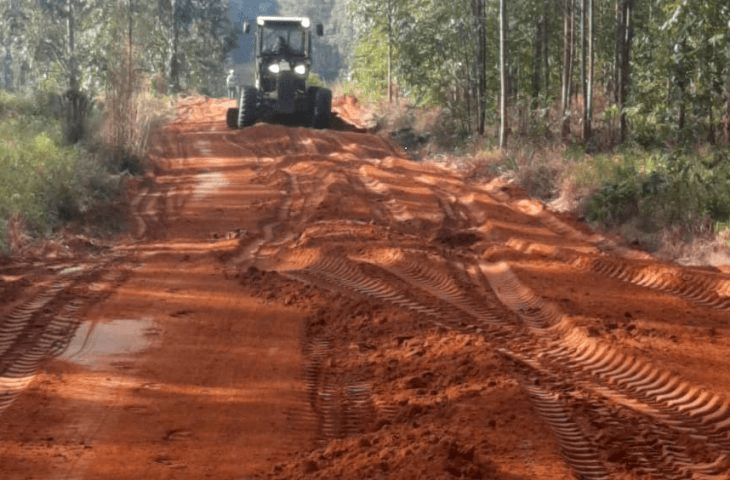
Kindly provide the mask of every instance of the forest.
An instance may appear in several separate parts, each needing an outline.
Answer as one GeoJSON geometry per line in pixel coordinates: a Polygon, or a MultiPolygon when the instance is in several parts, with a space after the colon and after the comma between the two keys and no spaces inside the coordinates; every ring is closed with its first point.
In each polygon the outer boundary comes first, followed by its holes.
{"type": "MultiPolygon", "coordinates": [[[[144,147],[150,127],[162,119],[177,95],[224,96],[224,71],[235,66],[243,17],[261,12],[308,16],[325,24],[325,36],[315,44],[314,70],[338,92],[356,95],[361,103],[373,105],[384,126],[414,130],[429,143],[413,154],[419,158],[448,159],[471,167],[474,175],[507,175],[517,180],[529,193],[546,201],[569,198],[573,211],[598,227],[615,229],[644,248],[656,250],[669,240],[690,242],[702,236],[727,242],[730,230],[730,4],[717,0],[453,0],[279,0],[275,2],[237,2],[222,0],[109,0],[4,0],[0,5],[0,123],[5,140],[0,139],[0,164],[5,171],[22,164],[38,170],[37,160],[22,160],[40,149],[71,161],[58,171],[78,181],[75,164],[89,162],[112,174],[143,170],[144,147]],[[48,139],[46,143],[12,136],[31,134],[48,139]],[[27,155],[12,147],[27,143],[27,155]]],[[[27,229],[38,232],[53,230],[67,218],[77,218],[91,200],[74,197],[75,188],[58,189],[59,182],[24,181],[19,179],[0,181],[0,236],[22,217],[27,229]],[[51,208],[25,206],[28,195],[53,204],[51,208]],[[19,192],[17,184],[27,184],[28,192],[19,192]]],[[[112,198],[97,186],[90,197],[112,198]]],[[[49,159],[45,171],[61,168],[49,159]]]]}

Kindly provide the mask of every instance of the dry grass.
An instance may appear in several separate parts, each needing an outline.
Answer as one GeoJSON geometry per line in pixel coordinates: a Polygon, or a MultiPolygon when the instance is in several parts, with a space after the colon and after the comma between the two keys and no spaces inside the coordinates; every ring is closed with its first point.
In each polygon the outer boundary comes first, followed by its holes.
{"type": "MultiPolygon", "coordinates": [[[[172,110],[172,102],[170,98],[152,96],[147,87],[149,80],[145,77],[131,72],[126,53],[112,74],[103,100],[104,111],[97,129],[97,141],[103,145],[110,169],[117,172],[128,172],[134,174],[140,174],[148,167],[145,163],[151,136],[156,129],[170,118],[172,110]]],[[[156,78],[156,86],[163,82],[156,78]]]]}
{"type": "Polygon", "coordinates": [[[15,213],[8,219],[7,224],[6,237],[10,255],[15,256],[20,255],[29,244],[30,238],[27,234],[22,215],[19,213],[15,213]]]}

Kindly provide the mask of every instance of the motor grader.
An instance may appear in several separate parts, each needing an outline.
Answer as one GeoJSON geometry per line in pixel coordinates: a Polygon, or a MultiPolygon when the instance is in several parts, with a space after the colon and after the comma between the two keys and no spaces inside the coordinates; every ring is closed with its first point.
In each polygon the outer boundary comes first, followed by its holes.
{"type": "MultiPolygon", "coordinates": [[[[227,125],[231,128],[241,128],[250,126],[260,120],[273,121],[285,118],[310,127],[320,129],[328,127],[330,123],[332,96],[331,90],[308,85],[308,79],[312,64],[311,59],[312,43],[310,18],[302,17],[260,16],[256,18],[255,66],[254,85],[241,86],[237,108],[227,109],[227,125]]],[[[323,25],[318,23],[315,28],[316,34],[322,37],[323,25]]],[[[244,21],[243,30],[247,35],[251,29],[251,25],[244,21]]]]}

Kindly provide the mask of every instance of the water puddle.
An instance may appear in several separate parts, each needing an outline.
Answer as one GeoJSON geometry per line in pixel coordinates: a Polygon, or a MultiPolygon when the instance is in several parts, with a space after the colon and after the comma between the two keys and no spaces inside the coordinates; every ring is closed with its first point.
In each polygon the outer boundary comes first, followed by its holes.
{"type": "Polygon", "coordinates": [[[82,365],[92,368],[111,364],[115,360],[114,356],[132,353],[143,350],[149,343],[149,333],[153,323],[151,319],[120,319],[102,323],[82,323],[61,358],[82,365]]]}

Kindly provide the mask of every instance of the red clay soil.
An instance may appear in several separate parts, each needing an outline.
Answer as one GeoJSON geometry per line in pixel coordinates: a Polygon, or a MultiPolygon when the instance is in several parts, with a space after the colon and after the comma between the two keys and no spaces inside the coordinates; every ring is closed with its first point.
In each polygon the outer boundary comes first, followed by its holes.
{"type": "MultiPolygon", "coordinates": [[[[130,238],[76,252],[31,257],[0,268],[0,479],[386,479],[497,479],[730,478],[730,399],[729,366],[730,276],[714,268],[690,268],[662,262],[596,234],[567,216],[554,213],[501,181],[466,181],[459,173],[430,164],[416,163],[382,137],[364,133],[262,124],[240,130],[227,130],[224,117],[231,101],[189,97],[179,107],[177,119],[161,133],[151,155],[156,173],[130,187],[130,238]]],[[[352,99],[333,103],[348,130],[367,130],[352,99]]]]}

